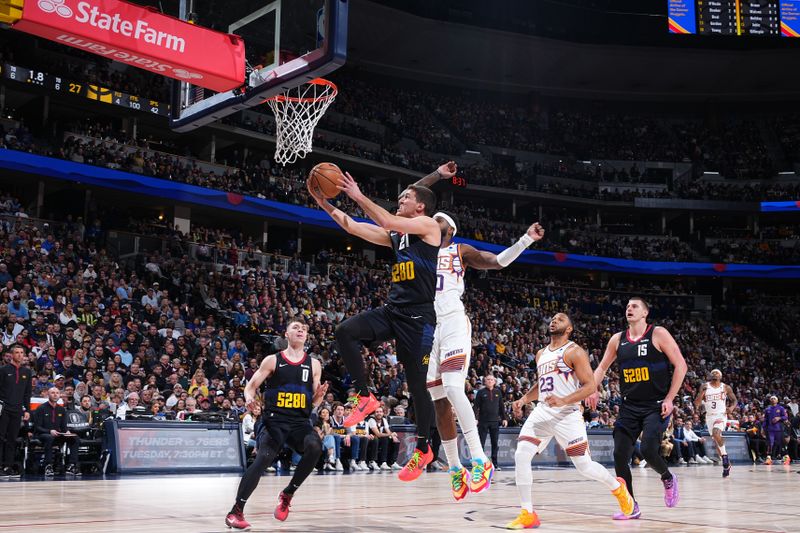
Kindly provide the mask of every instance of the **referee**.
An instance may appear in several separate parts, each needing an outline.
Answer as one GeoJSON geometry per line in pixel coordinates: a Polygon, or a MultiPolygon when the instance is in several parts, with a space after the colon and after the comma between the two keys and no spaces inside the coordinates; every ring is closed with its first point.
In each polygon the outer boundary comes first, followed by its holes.
{"type": "Polygon", "coordinates": [[[10,349],[11,363],[0,367],[0,419],[0,441],[1,447],[0,466],[2,466],[2,476],[12,476],[17,477],[21,474],[15,469],[16,445],[16,440],[20,430],[22,420],[28,420],[30,416],[28,409],[30,403],[32,371],[29,367],[22,367],[25,356],[25,350],[20,344],[14,344],[10,349]]]}

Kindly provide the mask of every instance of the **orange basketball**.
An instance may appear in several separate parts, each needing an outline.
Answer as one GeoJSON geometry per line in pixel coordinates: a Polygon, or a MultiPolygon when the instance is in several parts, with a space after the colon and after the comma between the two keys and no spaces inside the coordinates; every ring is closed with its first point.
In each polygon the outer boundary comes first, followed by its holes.
{"type": "Polygon", "coordinates": [[[342,172],[338,166],[332,163],[326,162],[322,162],[313,167],[309,173],[308,179],[309,183],[312,187],[317,187],[325,198],[330,199],[336,197],[341,191],[337,188],[344,176],[342,172]]]}

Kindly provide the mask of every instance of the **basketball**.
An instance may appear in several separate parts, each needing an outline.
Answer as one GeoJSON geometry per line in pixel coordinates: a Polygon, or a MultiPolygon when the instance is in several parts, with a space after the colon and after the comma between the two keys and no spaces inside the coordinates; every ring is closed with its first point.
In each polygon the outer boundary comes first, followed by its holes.
{"type": "Polygon", "coordinates": [[[332,163],[326,162],[318,164],[311,169],[308,176],[309,184],[313,187],[317,187],[325,198],[330,199],[335,198],[341,191],[337,188],[344,176],[342,172],[338,166],[332,163]]]}

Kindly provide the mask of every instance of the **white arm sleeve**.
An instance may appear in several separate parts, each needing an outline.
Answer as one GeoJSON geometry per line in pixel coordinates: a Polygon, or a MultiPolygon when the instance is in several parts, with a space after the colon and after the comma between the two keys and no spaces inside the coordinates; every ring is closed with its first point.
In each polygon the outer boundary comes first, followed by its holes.
{"type": "Polygon", "coordinates": [[[506,267],[518,258],[527,247],[534,242],[532,237],[531,237],[526,233],[514,244],[497,255],[497,261],[500,266],[504,268],[506,267]]]}

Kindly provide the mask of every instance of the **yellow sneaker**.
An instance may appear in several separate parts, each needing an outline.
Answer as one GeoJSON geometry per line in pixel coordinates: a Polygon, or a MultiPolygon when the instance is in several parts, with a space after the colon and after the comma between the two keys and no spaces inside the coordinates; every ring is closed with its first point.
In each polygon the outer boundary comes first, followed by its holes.
{"type": "Polygon", "coordinates": [[[488,460],[484,461],[479,459],[474,459],[472,463],[471,479],[470,484],[470,492],[477,493],[489,488],[492,480],[494,469],[492,462],[488,460]]]}
{"type": "Polygon", "coordinates": [[[540,520],[535,512],[529,512],[525,509],[522,509],[520,513],[515,520],[505,525],[505,529],[514,530],[538,528],[540,524],[540,520]]]}
{"type": "Polygon", "coordinates": [[[630,515],[633,513],[635,503],[627,488],[625,480],[620,477],[616,477],[620,484],[620,487],[611,492],[616,498],[623,514],[630,515]]]}
{"type": "Polygon", "coordinates": [[[773,462],[771,456],[768,455],[764,463],[766,465],[772,465],[773,462]]]}
{"type": "Polygon", "coordinates": [[[467,470],[462,465],[461,469],[452,466],[449,470],[451,484],[451,488],[454,499],[457,501],[463,500],[469,491],[467,470]]]}

